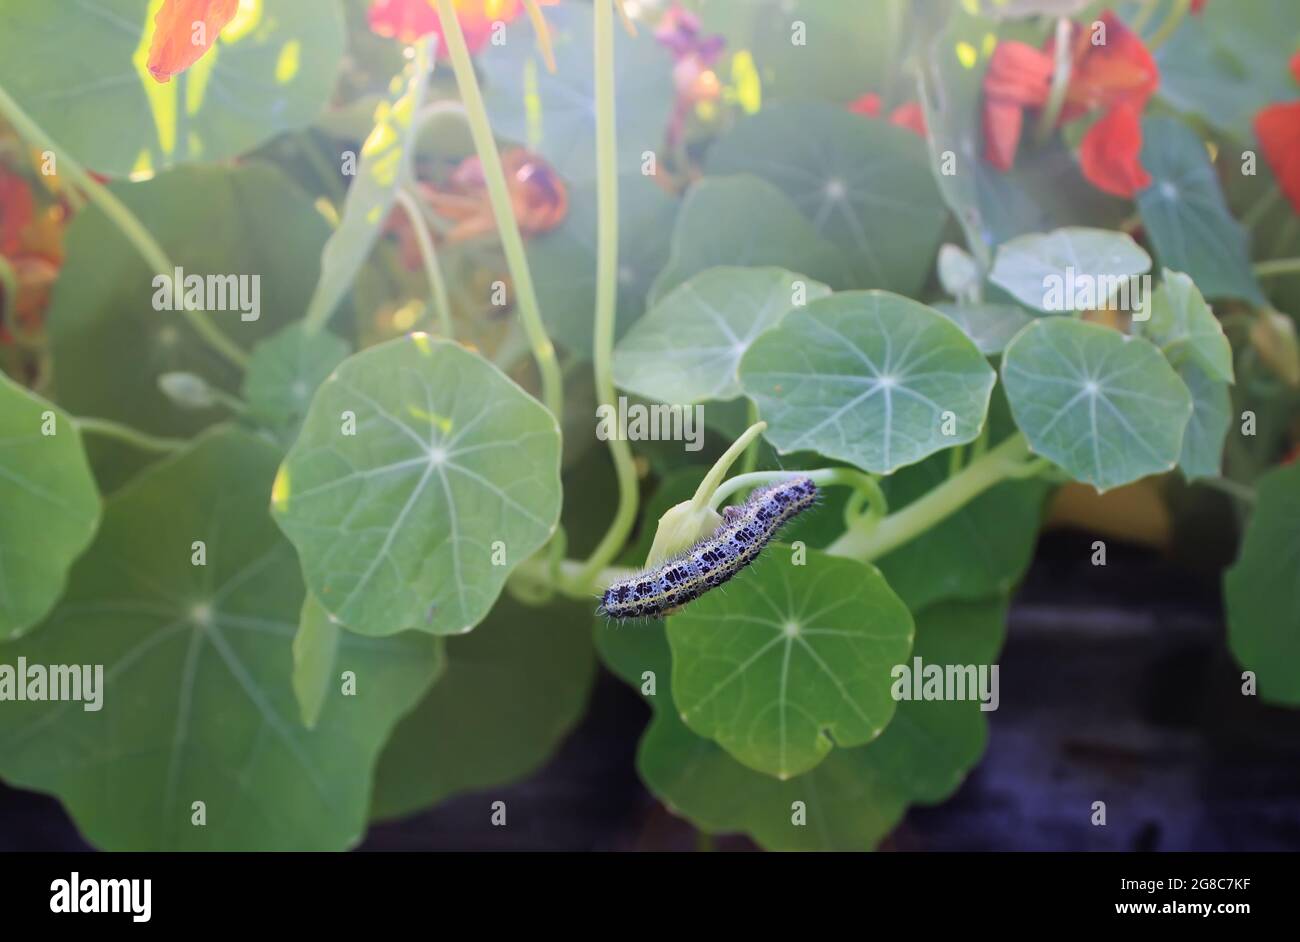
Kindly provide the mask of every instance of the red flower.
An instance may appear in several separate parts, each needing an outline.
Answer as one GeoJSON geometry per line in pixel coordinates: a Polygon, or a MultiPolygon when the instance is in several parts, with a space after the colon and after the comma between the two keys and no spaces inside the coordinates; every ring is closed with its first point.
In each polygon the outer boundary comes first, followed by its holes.
{"type": "MultiPolygon", "coordinates": [[[[1059,126],[1099,110],[1106,112],[1084,137],[1080,157],[1085,178],[1106,192],[1130,197],[1151,180],[1138,161],[1141,145],[1140,113],[1160,81],[1157,66],[1139,36],[1108,11],[1100,17],[1105,41],[1094,44],[1103,34],[1091,26],[1073,24],[1068,46],[1071,63],[1070,79],[1057,122],[1059,126]]],[[[995,50],[982,84],[985,98],[982,115],[985,159],[999,170],[1008,171],[1013,164],[1023,125],[1025,108],[1042,109],[1050,96],[1056,44],[1053,36],[1042,51],[1016,41],[1003,41],[995,50]]]]}
{"type": "Polygon", "coordinates": [[[1199,14],[1203,11],[1208,0],[1191,0],[1190,12],[1194,14],[1199,14]]]}
{"type": "MultiPolygon", "coordinates": [[[[926,126],[924,112],[918,101],[909,101],[895,108],[889,116],[890,123],[910,130],[922,137],[926,137],[926,126]]],[[[849,111],[866,117],[879,118],[881,113],[881,101],[878,93],[866,93],[847,105],[849,111]]]]}
{"type": "Polygon", "coordinates": [[[1258,112],[1254,121],[1254,130],[1265,158],[1276,178],[1279,186],[1296,213],[1300,215],[1300,102],[1270,104],[1258,112]]]}
{"type": "Polygon", "coordinates": [[[1133,104],[1125,103],[1113,107],[1087,131],[1081,142],[1079,156],[1082,174],[1091,184],[1104,192],[1130,199],[1153,182],[1150,174],[1141,167],[1139,159],[1142,143],[1140,113],[1133,104]]]}
{"type": "Polygon", "coordinates": [[[1300,52],[1296,52],[1290,60],[1290,70],[1293,77],[1296,82],[1300,83],[1300,52]]]}
{"type": "MultiPolygon", "coordinates": [[[[446,44],[443,40],[439,16],[432,0],[373,0],[368,12],[368,20],[371,30],[381,36],[409,44],[424,36],[435,34],[439,37],[438,56],[447,58],[446,44]]],[[[521,0],[452,0],[469,52],[476,53],[486,46],[490,40],[495,22],[507,23],[516,19],[525,10],[521,0]]],[[[552,5],[559,0],[538,0],[541,5],[552,5]]]]}
{"type": "Polygon", "coordinates": [[[880,117],[881,103],[880,96],[876,93],[865,93],[847,106],[850,112],[868,117],[880,117]]]}
{"type": "Polygon", "coordinates": [[[23,177],[0,168],[0,254],[9,257],[15,256],[21,250],[23,243],[23,233],[34,217],[34,201],[31,189],[23,177]]]}
{"type": "Polygon", "coordinates": [[[165,0],[155,19],[155,31],[151,44],[147,64],[148,69],[158,83],[167,83],[172,75],[182,72],[199,60],[213,44],[221,30],[234,18],[239,6],[239,0],[165,0]]]}

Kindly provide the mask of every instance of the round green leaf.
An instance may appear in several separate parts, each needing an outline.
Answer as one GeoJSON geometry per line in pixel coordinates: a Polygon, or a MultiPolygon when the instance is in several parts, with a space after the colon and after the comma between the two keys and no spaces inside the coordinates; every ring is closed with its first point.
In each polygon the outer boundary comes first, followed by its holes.
{"type": "MultiPolygon", "coordinates": [[[[572,351],[588,357],[592,352],[595,302],[597,210],[595,185],[591,184],[569,189],[568,213],[558,229],[528,240],[527,253],[543,317],[552,335],[572,351]]],[[[668,240],[664,234],[671,230],[678,203],[651,179],[636,173],[621,175],[619,189],[619,221],[618,288],[616,338],[641,316],[652,284],[668,259],[668,240]]]]}
{"type": "Polygon", "coordinates": [[[504,785],[524,778],[541,766],[582,716],[594,676],[594,654],[589,629],[591,606],[565,601],[542,608],[527,607],[507,597],[500,600],[487,620],[469,635],[447,639],[447,670],[415,710],[398,725],[377,766],[373,813],[378,818],[398,817],[466,791],[504,785]]]}
{"type": "Polygon", "coordinates": [[[382,642],[344,635],[333,683],[312,732],[300,725],[291,679],[292,651],[304,594],[294,553],[266,513],[266,497],[276,468],[277,449],[245,432],[223,431],[204,436],[182,454],[152,467],[108,501],[99,536],[73,570],[66,596],[37,634],[3,648],[6,665],[86,665],[103,670],[91,702],[7,701],[0,713],[0,774],[14,786],[50,792],[59,797],[91,844],[114,850],[341,849],[359,840],[366,824],[373,763],[398,717],[417,702],[438,668],[436,640],[416,633],[382,642]],[[342,693],[343,670],[353,672],[354,696],[342,693]],[[195,824],[199,801],[207,823],[195,824]]]}
{"type": "Polygon", "coordinates": [[[745,766],[785,779],[814,768],[836,746],[845,748],[871,742],[891,720],[897,705],[889,691],[891,668],[905,660],[911,649],[913,625],[910,613],[873,566],[808,550],[806,565],[791,565],[789,546],[775,545],[766,550],[771,564],[742,572],[729,592],[712,592],[668,619],[668,637],[673,653],[672,690],[684,721],[696,733],[714,740],[745,766]]]}
{"type": "Polygon", "coordinates": [[[293,663],[292,682],[303,725],[312,729],[316,724],[332,681],[343,629],[332,619],[315,598],[307,593],[303,603],[298,630],[292,642],[293,663]]]}
{"type": "MultiPolygon", "coordinates": [[[[90,206],[77,215],[67,234],[67,255],[47,316],[59,402],[75,414],[106,417],[164,436],[188,436],[228,414],[223,409],[195,410],[181,407],[159,392],[158,377],[167,372],[192,372],[229,393],[239,389],[240,373],[200,339],[177,310],[155,310],[154,276],[174,273],[154,273],[101,210],[90,206]]],[[[278,170],[260,162],[237,167],[182,167],[142,183],[114,183],[112,190],[152,233],[185,276],[246,276],[258,279],[260,317],[247,321],[237,309],[208,311],[209,320],[245,349],[301,316],[316,280],[320,251],[329,233],[328,225],[312,205],[278,170]]],[[[88,450],[106,490],[120,483],[143,462],[140,453],[114,441],[93,441],[88,450]]]]}
{"type": "MultiPolygon", "coordinates": [[[[697,736],[680,719],[669,684],[670,658],[664,627],[655,624],[629,631],[601,624],[596,629],[599,651],[609,667],[643,694],[655,712],[638,750],[638,770],[646,785],[672,810],[708,833],[743,832],[771,850],[871,850],[900,820],[909,802],[937,803],[948,796],[983,753],[987,725],[975,702],[907,701],[900,703],[892,721],[880,738],[862,747],[834,750],[811,771],[785,781],[743,767],[715,742],[697,736]],[[806,825],[797,825],[791,818],[799,801],[807,811],[806,825]]],[[[1004,631],[1006,604],[1002,598],[980,602],[936,606],[918,614],[915,653],[927,663],[988,664],[996,657],[1004,631]]]]}
{"type": "MultiPolygon", "coordinates": [[[[507,42],[487,46],[478,59],[487,81],[485,97],[493,128],[498,136],[521,143],[547,159],[571,183],[580,184],[596,178],[596,116],[594,86],[592,10],[587,5],[567,4],[545,11],[558,71],[552,75],[544,64],[530,23],[522,19],[508,26],[507,42]]],[[[648,30],[640,30],[634,39],[621,29],[615,29],[614,46],[618,162],[620,173],[640,171],[648,153],[657,154],[661,149],[674,98],[670,58],[648,30]]]]}
{"type": "Polygon", "coordinates": [[[1257,487],[1257,499],[1236,564],[1226,573],[1224,581],[1230,644],[1238,661],[1257,675],[1259,694],[1270,701],[1300,707],[1300,577],[1300,527],[1300,463],[1274,469],[1259,479],[1257,487]]]}
{"type": "Polygon", "coordinates": [[[684,404],[705,400],[726,400],[742,395],[736,372],[742,356],[760,333],[779,323],[790,309],[830,294],[828,286],[782,269],[721,267],[708,270],[687,280],[658,302],[615,348],[613,368],[615,381],[620,388],[658,401],[684,404]]]}
{"type": "Polygon", "coordinates": [[[846,287],[849,282],[846,260],[834,244],[821,237],[790,199],[772,185],[751,175],[730,177],[707,177],[694,185],[684,198],[672,236],[669,260],[655,282],[649,299],[652,304],[689,278],[709,268],[729,265],[749,267],[775,266],[802,273],[834,287],[846,287]]]}
{"type": "Polygon", "coordinates": [[[819,102],[792,102],[773,105],[743,120],[712,147],[707,161],[710,174],[752,173],[775,185],[797,205],[821,235],[843,249],[853,268],[850,287],[890,289],[905,294],[917,294],[930,272],[948,215],[929,168],[925,144],[914,133],[886,122],[867,120],[842,108],[819,102]]]}
{"type": "Polygon", "coordinates": [[[491,364],[454,343],[416,334],[367,349],[346,360],[317,391],[298,439],[282,465],[272,497],[273,514],[298,549],[309,588],[329,614],[361,634],[388,635],[411,627],[446,635],[468,631],[488,614],[512,569],[543,545],[554,530],[560,513],[560,432],[552,414],[491,364]]]}
{"type": "MultiPolygon", "coordinates": [[[[1057,311],[1074,310],[1075,299],[1070,286],[1084,283],[1084,279],[1101,294],[1104,287],[1118,287],[1119,281],[1150,270],[1151,258],[1128,234],[1102,229],[1068,227],[1044,234],[1038,233],[1016,237],[999,246],[989,280],[1007,291],[1018,301],[1034,311],[1057,311]]],[[[1096,307],[1105,307],[1108,298],[1096,297],[1096,307]]]]}
{"type": "Polygon", "coordinates": [[[1151,174],[1152,184],[1137,195],[1138,208],[1158,259],[1164,267],[1187,273],[1207,297],[1235,297],[1263,305],[1266,301],[1251,268],[1246,231],[1230,213],[1215,170],[1198,135],[1182,121],[1167,115],[1144,119],[1141,164],[1151,174]]]}
{"type": "Polygon", "coordinates": [[[289,439],[296,434],[316,389],[349,353],[348,345],[341,339],[325,330],[309,333],[298,321],[255,347],[243,381],[243,394],[248,406],[248,414],[289,439]]]}
{"type": "Polygon", "coordinates": [[[147,57],[161,0],[87,0],[77,3],[6,3],[0,13],[0,83],[54,140],[91,169],[120,177],[136,171],[157,171],[184,161],[222,162],[255,148],[279,133],[310,125],[328,101],[344,52],[343,16],[337,0],[258,0],[244,5],[204,57],[187,71],[160,85],[147,71],[147,57]]]}
{"type": "Polygon", "coordinates": [[[1231,346],[1219,322],[1189,276],[1165,269],[1161,285],[1153,295],[1150,317],[1147,321],[1135,322],[1137,332],[1157,345],[1173,365],[1178,366],[1187,359],[1193,360],[1211,377],[1228,384],[1234,381],[1233,356],[1231,346]]]}
{"type": "Polygon", "coordinates": [[[1033,322],[1009,344],[1003,358],[1002,375],[1014,417],[1033,451],[1055,462],[1070,475],[1103,491],[1174,468],[1178,460],[1192,403],[1189,391],[1157,349],[1145,339],[1127,336],[1099,324],[1064,318],[1051,318],[1033,322]]]}
{"type": "Polygon", "coordinates": [[[1001,353],[1013,336],[1032,319],[1021,307],[1009,304],[955,304],[939,303],[932,307],[956,324],[975,344],[982,354],[989,356],[1001,353]]]}
{"type": "Polygon", "coordinates": [[[755,341],[740,363],[741,384],[770,425],[765,435],[782,453],[810,449],[884,475],[938,451],[976,438],[983,424],[996,374],[957,325],[924,304],[882,291],[842,293],[809,304],[798,317],[790,317],[755,341]]]}
{"type": "Polygon", "coordinates": [[[21,634],[43,618],[61,595],[69,567],[91,542],[100,518],[100,498],[83,449],[80,432],[67,414],[23,388],[0,372],[0,640],[21,634]]]}

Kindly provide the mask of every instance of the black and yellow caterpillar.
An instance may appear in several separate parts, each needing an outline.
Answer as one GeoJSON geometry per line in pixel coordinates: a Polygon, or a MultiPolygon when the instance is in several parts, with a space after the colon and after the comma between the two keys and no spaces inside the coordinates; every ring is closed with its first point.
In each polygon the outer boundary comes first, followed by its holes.
{"type": "Polygon", "coordinates": [[[723,509],[723,522],[712,536],[655,568],[612,584],[604,592],[597,612],[615,619],[646,617],[656,618],[699,597],[709,590],[726,582],[752,562],[790,519],[815,504],[819,490],[809,477],[796,478],[755,491],[743,505],[723,509]]]}

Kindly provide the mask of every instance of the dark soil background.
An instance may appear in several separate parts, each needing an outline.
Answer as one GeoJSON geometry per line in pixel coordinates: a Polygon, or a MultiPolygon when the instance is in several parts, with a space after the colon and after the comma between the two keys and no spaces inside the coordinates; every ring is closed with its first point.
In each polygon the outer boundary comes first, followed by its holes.
{"type": "MultiPolygon", "coordinates": [[[[1000,659],[1001,705],[990,717],[990,742],[985,758],[952,799],[937,807],[913,808],[882,849],[917,850],[1300,851],[1300,712],[1271,707],[1241,693],[1240,669],[1228,651],[1219,594],[1219,560],[1171,560],[1157,553],[1108,543],[1108,566],[1091,566],[1091,535],[1047,534],[1012,610],[1006,646],[1000,659]],[[1092,802],[1102,800],[1107,805],[1107,826],[1091,825],[1092,802]]],[[[602,671],[584,721],[545,768],[525,783],[455,798],[422,814],[372,827],[362,850],[690,850],[698,843],[694,829],[659,805],[637,779],[633,755],[649,712],[634,691],[602,671]],[[491,827],[489,804],[504,798],[511,810],[509,827],[491,827]]],[[[0,787],[0,851],[88,849],[55,799],[0,787]]],[[[741,836],[716,839],[717,849],[749,849],[755,846],[741,836]]],[[[1232,543],[1218,533],[1200,546],[1232,543]]]]}

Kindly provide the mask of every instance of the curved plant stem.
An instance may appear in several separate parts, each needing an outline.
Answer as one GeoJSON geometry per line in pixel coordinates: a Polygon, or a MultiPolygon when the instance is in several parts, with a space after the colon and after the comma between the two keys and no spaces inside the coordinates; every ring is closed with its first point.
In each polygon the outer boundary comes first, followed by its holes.
{"type": "Polygon", "coordinates": [[[1281,198],[1281,192],[1276,183],[1269,187],[1263,195],[1241,216],[1240,223],[1248,230],[1252,229],[1265,219],[1281,198]]]}
{"type": "Polygon", "coordinates": [[[107,419],[91,417],[76,417],[74,421],[78,429],[84,433],[97,434],[124,442],[142,450],[157,452],[174,452],[183,449],[187,444],[185,440],[155,436],[107,419]]]}
{"type": "Polygon", "coordinates": [[[1293,258],[1278,259],[1259,263],[1253,266],[1253,270],[1256,275],[1262,278],[1280,276],[1300,273],[1300,257],[1291,257],[1293,258]]]}
{"type": "MultiPolygon", "coordinates": [[[[596,0],[594,7],[594,42],[598,201],[596,299],[593,351],[594,378],[598,403],[613,408],[615,403],[612,363],[617,295],[618,243],[618,169],[617,164],[612,0],[596,0]]],[[[609,444],[618,484],[619,503],[610,527],[589,558],[580,578],[589,585],[599,570],[612,560],[624,544],[634,525],[638,508],[638,484],[631,450],[627,442],[612,435],[609,444]]]]}
{"type": "Polygon", "coordinates": [[[465,113],[483,172],[498,232],[518,299],[517,310],[526,332],[541,376],[543,401],[559,423],[562,417],[563,403],[562,381],[554,349],[542,320],[520,230],[515,216],[497,145],[491,128],[473,64],[451,0],[437,0],[437,7],[458,87],[465,106],[465,113]]]}
{"type": "MultiPolygon", "coordinates": [[[[134,247],[154,273],[172,277],[175,267],[165,252],[144,225],[117,197],[92,177],[39,127],[4,90],[0,87],[0,113],[23,139],[34,145],[53,152],[60,174],[65,174],[110,220],[134,247]]],[[[231,363],[243,368],[248,362],[248,354],[221,332],[203,311],[186,309],[182,302],[182,313],[201,339],[231,363]]]]}
{"type": "Polygon", "coordinates": [[[1055,66],[1048,99],[1040,114],[1036,129],[1035,138],[1040,145],[1046,142],[1050,137],[1060,114],[1068,89],[1072,69],[1070,35],[1071,24],[1068,18],[1062,17],[1057,20],[1055,39],[1055,66]]]}
{"type": "Polygon", "coordinates": [[[1195,483],[1203,484],[1218,490],[1240,501],[1253,504],[1257,499],[1256,490],[1250,486],[1225,477],[1208,477],[1198,479],[1195,483]]]}
{"type": "Polygon", "coordinates": [[[960,509],[988,489],[1004,480],[1036,476],[1051,466],[1045,459],[1026,460],[1029,454],[1023,435],[1016,433],[922,497],[884,518],[874,528],[848,531],[826,550],[831,554],[872,561],[918,536],[960,509]]]}
{"type": "MultiPolygon", "coordinates": [[[[755,436],[745,452],[740,468],[740,474],[751,473],[756,469],[760,444],[759,438],[755,436]]],[[[752,400],[748,400],[747,417],[751,427],[757,424],[760,420],[757,404],[752,400]]]]}
{"type": "Polygon", "coordinates": [[[1153,53],[1172,35],[1180,24],[1190,8],[1191,0],[1174,0],[1173,8],[1162,22],[1159,28],[1147,44],[1148,50],[1153,53]]]}
{"type": "Polygon", "coordinates": [[[848,486],[866,495],[870,508],[866,518],[873,519],[884,516],[887,512],[887,500],[876,478],[855,468],[837,467],[802,471],[766,471],[741,474],[728,479],[715,490],[709,502],[709,508],[715,510],[733,494],[767,484],[772,484],[800,477],[810,478],[819,486],[848,486]]]}
{"type": "Polygon", "coordinates": [[[535,32],[538,47],[548,71],[553,74],[557,71],[549,28],[537,0],[524,0],[526,10],[535,32]]]}
{"type": "Polygon", "coordinates": [[[395,198],[406,214],[412,227],[430,288],[434,307],[442,337],[450,339],[454,337],[454,332],[449,300],[443,274],[436,255],[434,244],[422,211],[418,203],[407,190],[400,188],[395,191],[395,198]]]}
{"type": "MultiPolygon", "coordinates": [[[[698,486],[691,500],[694,510],[702,510],[707,506],[716,507],[712,500],[717,491],[724,486],[724,479],[731,466],[768,426],[762,421],[753,424],[720,456],[698,486]]],[[[788,472],[765,472],[777,475],[777,479],[785,479],[793,475],[788,472]]],[[[719,502],[735,490],[733,487],[719,502]]]]}

